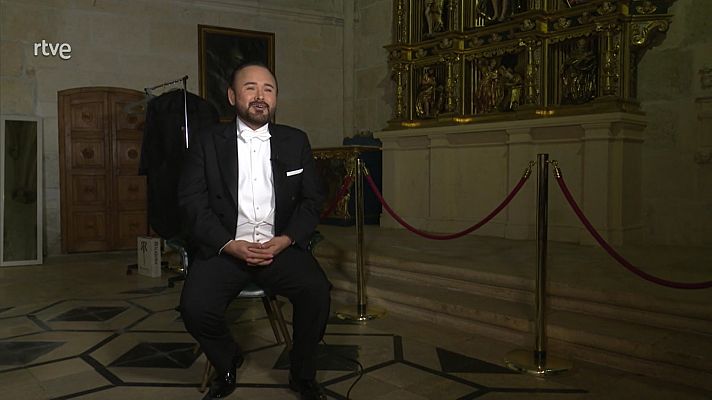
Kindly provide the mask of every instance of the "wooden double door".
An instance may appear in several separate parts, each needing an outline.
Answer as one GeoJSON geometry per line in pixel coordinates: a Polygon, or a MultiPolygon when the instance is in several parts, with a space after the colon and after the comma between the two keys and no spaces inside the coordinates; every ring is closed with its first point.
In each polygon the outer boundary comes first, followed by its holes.
{"type": "Polygon", "coordinates": [[[130,107],[145,98],[142,93],[134,90],[118,88],[94,87],[65,90],[58,92],[62,251],[67,252],[83,252],[115,250],[136,248],[137,236],[147,234],[146,194],[146,181],[144,176],[138,176],[142,136],[145,114],[145,107],[130,107]]]}

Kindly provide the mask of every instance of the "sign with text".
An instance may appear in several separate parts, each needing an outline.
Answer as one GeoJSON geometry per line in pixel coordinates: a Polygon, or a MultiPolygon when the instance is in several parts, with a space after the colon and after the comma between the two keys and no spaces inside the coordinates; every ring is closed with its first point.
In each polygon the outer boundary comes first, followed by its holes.
{"type": "Polygon", "coordinates": [[[138,238],[138,246],[137,250],[138,260],[138,270],[139,274],[150,277],[161,277],[161,248],[160,243],[161,239],[157,237],[150,237],[142,236],[138,238]]]}

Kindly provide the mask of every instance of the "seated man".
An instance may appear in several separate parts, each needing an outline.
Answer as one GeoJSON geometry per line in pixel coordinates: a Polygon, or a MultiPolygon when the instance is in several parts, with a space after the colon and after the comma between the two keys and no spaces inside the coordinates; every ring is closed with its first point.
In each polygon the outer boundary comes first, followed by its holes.
{"type": "Polygon", "coordinates": [[[236,370],[243,361],[239,348],[230,335],[225,318],[225,311],[228,305],[249,281],[253,281],[269,292],[287,297],[293,305],[293,348],[290,354],[290,387],[304,399],[326,399],[315,379],[317,346],[323,336],[330,310],[330,283],[311,253],[305,249],[319,219],[323,196],[307,135],[298,129],[270,123],[275,111],[278,87],[275,77],[266,67],[258,64],[247,64],[234,69],[227,99],[237,110],[237,119],[229,124],[216,126],[194,135],[182,170],[178,196],[189,225],[192,244],[198,250],[183,288],[180,306],[186,329],[198,342],[218,374],[210,389],[212,398],[223,398],[233,392],[236,382],[236,370]]]}

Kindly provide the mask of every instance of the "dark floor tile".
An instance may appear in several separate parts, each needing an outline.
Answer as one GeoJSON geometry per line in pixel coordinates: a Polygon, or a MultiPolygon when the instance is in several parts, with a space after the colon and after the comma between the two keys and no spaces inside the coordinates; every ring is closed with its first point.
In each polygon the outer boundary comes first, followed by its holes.
{"type": "Polygon", "coordinates": [[[127,307],[108,307],[88,306],[86,307],[78,307],[68,311],[50,320],[51,321],[60,321],[64,322],[77,321],[106,321],[112,319],[129,308],[127,307]]]}
{"type": "Polygon", "coordinates": [[[514,374],[515,372],[507,368],[481,360],[470,357],[439,348],[437,348],[437,352],[441,366],[441,370],[444,372],[482,373],[514,374]]]}
{"type": "MultiPolygon", "coordinates": [[[[320,344],[317,350],[317,370],[344,371],[354,371],[358,370],[357,364],[353,360],[358,360],[359,356],[358,354],[359,346],[355,345],[328,345],[320,344]]],[[[286,370],[290,367],[288,350],[283,351],[273,368],[274,369],[286,370]]]]}
{"type": "Polygon", "coordinates": [[[41,341],[22,341],[20,342],[11,341],[7,342],[0,342],[0,365],[22,365],[30,363],[40,357],[65,344],[67,342],[41,341]]]}
{"type": "Polygon", "coordinates": [[[111,367],[129,367],[152,368],[189,368],[200,355],[199,351],[195,352],[195,343],[165,343],[145,342],[139,344],[120,357],[109,365],[111,367]]]}

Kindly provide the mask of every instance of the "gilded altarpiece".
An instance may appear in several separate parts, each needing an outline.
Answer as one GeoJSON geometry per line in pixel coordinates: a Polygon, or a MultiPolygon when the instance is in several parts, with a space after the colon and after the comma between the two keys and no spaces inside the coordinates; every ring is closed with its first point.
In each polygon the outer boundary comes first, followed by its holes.
{"type": "Polygon", "coordinates": [[[665,0],[394,0],[393,36],[396,42],[388,46],[390,68],[395,87],[395,102],[389,128],[413,127],[530,118],[545,116],[617,111],[632,112],[639,110],[636,100],[636,66],[644,51],[663,37],[660,33],[667,31],[671,18],[667,13],[672,1],[665,0]]]}
{"type": "MultiPolygon", "coordinates": [[[[375,134],[383,143],[383,192],[391,204],[408,221],[424,229],[439,232],[454,232],[475,223],[492,210],[518,181],[527,163],[543,152],[560,161],[570,187],[582,208],[602,234],[615,244],[638,241],[642,229],[641,158],[647,120],[636,98],[636,69],[645,52],[663,40],[671,22],[670,8],[675,0],[393,0],[393,43],[386,46],[391,77],[394,85],[393,114],[386,129],[375,134]]],[[[534,239],[533,184],[522,191],[506,210],[477,232],[480,234],[517,239],[534,239]]],[[[558,195],[552,191],[550,198],[550,239],[591,244],[591,239],[558,195]]],[[[395,221],[387,217],[380,220],[383,227],[399,227],[395,221]]]]}

